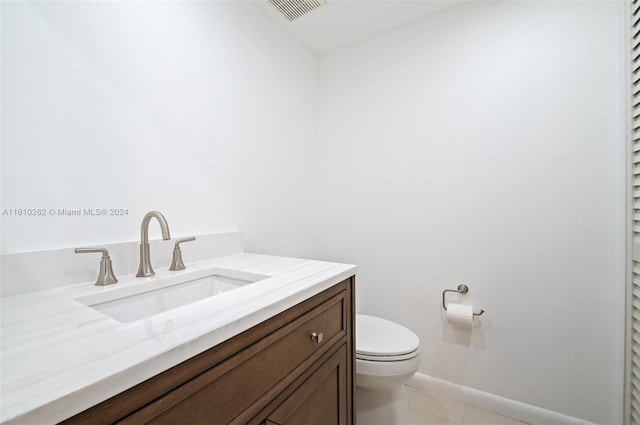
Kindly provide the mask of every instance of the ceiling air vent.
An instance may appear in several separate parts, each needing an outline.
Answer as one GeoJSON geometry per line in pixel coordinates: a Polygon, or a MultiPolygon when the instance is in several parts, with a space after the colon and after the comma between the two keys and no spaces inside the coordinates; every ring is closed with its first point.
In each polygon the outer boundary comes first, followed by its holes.
{"type": "Polygon", "coordinates": [[[275,6],[290,22],[312,11],[313,10],[326,4],[326,0],[269,0],[271,4],[275,6]]]}

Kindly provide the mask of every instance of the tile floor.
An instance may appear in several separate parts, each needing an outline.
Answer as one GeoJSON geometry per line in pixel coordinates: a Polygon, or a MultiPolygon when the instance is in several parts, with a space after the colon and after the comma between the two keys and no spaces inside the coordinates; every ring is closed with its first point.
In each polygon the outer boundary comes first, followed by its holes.
{"type": "Polygon", "coordinates": [[[411,421],[411,425],[526,425],[525,423],[497,414],[476,408],[447,398],[436,394],[413,388],[409,386],[405,386],[409,401],[411,421]]]}

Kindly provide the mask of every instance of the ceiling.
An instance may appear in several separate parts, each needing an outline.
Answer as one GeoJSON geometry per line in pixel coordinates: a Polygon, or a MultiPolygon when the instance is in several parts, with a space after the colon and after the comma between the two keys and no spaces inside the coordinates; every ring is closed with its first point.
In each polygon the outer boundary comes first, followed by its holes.
{"type": "Polygon", "coordinates": [[[317,55],[360,41],[420,19],[443,10],[457,6],[469,0],[327,0],[327,4],[314,10],[292,22],[288,21],[268,0],[258,0],[253,2],[262,11],[273,19],[312,52],[317,55]]]}

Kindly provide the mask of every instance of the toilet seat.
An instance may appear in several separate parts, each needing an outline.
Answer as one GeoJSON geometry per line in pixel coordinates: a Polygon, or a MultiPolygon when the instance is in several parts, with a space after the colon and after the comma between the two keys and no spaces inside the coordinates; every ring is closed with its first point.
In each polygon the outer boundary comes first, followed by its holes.
{"type": "Polygon", "coordinates": [[[419,338],[414,332],[398,324],[388,320],[377,317],[360,314],[356,314],[356,359],[378,362],[389,362],[406,360],[411,359],[419,355],[419,338]]]}

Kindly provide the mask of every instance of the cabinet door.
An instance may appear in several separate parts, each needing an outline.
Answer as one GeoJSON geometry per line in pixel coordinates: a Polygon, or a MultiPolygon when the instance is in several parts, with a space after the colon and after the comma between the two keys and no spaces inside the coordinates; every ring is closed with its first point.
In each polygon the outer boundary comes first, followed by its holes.
{"type": "Polygon", "coordinates": [[[343,345],[328,359],[281,404],[267,419],[266,424],[271,425],[328,425],[332,424],[341,425],[347,424],[347,366],[346,345],[343,345]]]}

